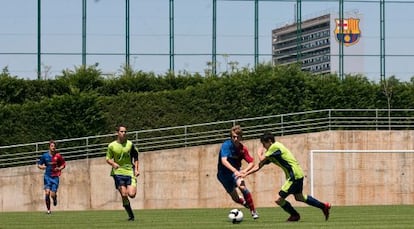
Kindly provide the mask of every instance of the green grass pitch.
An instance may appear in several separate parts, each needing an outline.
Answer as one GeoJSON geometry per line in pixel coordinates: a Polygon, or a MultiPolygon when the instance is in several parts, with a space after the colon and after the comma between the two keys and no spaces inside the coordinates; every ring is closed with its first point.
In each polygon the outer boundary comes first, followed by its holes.
{"type": "Polygon", "coordinates": [[[277,207],[271,208],[257,208],[261,219],[253,220],[248,213],[248,209],[241,209],[245,216],[243,221],[238,224],[233,224],[227,220],[227,215],[230,209],[185,209],[139,210],[135,210],[136,221],[131,222],[127,221],[127,214],[123,211],[55,211],[50,215],[45,214],[45,212],[4,212],[0,213],[0,229],[27,228],[33,229],[38,228],[44,229],[51,228],[67,229],[72,228],[129,228],[172,229],[195,228],[199,229],[240,228],[302,228],[306,229],[313,228],[370,228],[414,228],[414,205],[399,205],[397,206],[349,206],[345,207],[333,206],[331,210],[331,215],[329,221],[325,221],[322,212],[318,209],[311,207],[298,207],[297,209],[301,216],[301,222],[288,223],[284,221],[289,217],[283,210],[277,207]]]}

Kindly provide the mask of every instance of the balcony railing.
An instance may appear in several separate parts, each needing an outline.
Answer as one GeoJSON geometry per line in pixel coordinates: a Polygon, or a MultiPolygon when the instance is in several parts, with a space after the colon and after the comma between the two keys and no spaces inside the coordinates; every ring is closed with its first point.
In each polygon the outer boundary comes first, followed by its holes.
{"type": "MultiPolygon", "coordinates": [[[[257,138],[266,131],[270,131],[277,136],[334,130],[414,130],[414,109],[327,109],[322,110],[301,112],[230,120],[155,129],[132,131],[128,132],[128,138],[135,143],[141,152],[146,152],[158,150],[218,143],[223,141],[228,137],[231,126],[238,124],[242,126],[245,140],[257,138]]],[[[115,139],[115,134],[102,135],[56,140],[59,150],[64,156],[66,160],[73,160],[100,157],[105,155],[108,143],[115,139]]],[[[5,146],[0,146],[0,168],[19,166],[34,164],[41,154],[48,149],[48,141],[5,146]]]]}

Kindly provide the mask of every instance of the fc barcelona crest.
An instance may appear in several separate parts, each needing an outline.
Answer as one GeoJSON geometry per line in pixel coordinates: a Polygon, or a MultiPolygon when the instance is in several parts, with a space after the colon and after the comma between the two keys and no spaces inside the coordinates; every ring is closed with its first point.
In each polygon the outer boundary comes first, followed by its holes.
{"type": "Polygon", "coordinates": [[[346,18],[348,19],[343,18],[342,23],[339,19],[335,19],[336,23],[336,27],[334,32],[336,36],[337,41],[341,43],[341,42],[346,46],[350,46],[356,44],[359,40],[361,36],[361,32],[359,27],[359,23],[360,19],[352,18],[346,18]]]}

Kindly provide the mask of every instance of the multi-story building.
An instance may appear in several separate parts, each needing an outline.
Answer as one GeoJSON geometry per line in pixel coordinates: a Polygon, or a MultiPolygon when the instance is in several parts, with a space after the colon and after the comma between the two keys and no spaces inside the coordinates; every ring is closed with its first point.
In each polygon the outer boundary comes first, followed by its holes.
{"type": "Polygon", "coordinates": [[[300,62],[303,70],[321,74],[339,72],[340,59],[339,56],[340,42],[344,42],[343,49],[343,67],[344,73],[349,73],[354,74],[363,72],[363,58],[361,54],[363,51],[363,45],[361,41],[361,31],[359,27],[359,22],[362,15],[344,16],[343,23],[340,23],[338,17],[332,14],[328,14],[302,21],[299,32],[296,23],[286,25],[282,27],[272,30],[272,61],[274,65],[284,65],[300,62]]]}

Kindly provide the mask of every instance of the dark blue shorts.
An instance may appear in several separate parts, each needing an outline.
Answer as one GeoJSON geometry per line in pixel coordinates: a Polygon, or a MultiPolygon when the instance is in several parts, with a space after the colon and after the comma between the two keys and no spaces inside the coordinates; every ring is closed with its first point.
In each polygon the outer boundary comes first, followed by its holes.
{"type": "Polygon", "coordinates": [[[289,178],[282,187],[279,193],[279,194],[282,198],[286,198],[288,195],[293,194],[298,194],[303,192],[303,178],[299,179],[297,179],[293,181],[292,182],[289,178]]]}
{"type": "Polygon", "coordinates": [[[57,192],[59,185],[59,177],[57,176],[54,177],[46,175],[44,177],[44,189],[47,190],[47,189],[53,192],[57,192]]]}
{"type": "Polygon", "coordinates": [[[115,184],[115,188],[118,189],[119,189],[120,186],[126,186],[124,187],[131,185],[132,183],[132,178],[131,176],[121,175],[113,175],[114,180],[115,184]]]}
{"type": "Polygon", "coordinates": [[[223,186],[225,188],[226,192],[231,193],[237,185],[237,180],[234,174],[226,173],[217,173],[217,178],[223,186]]]}

